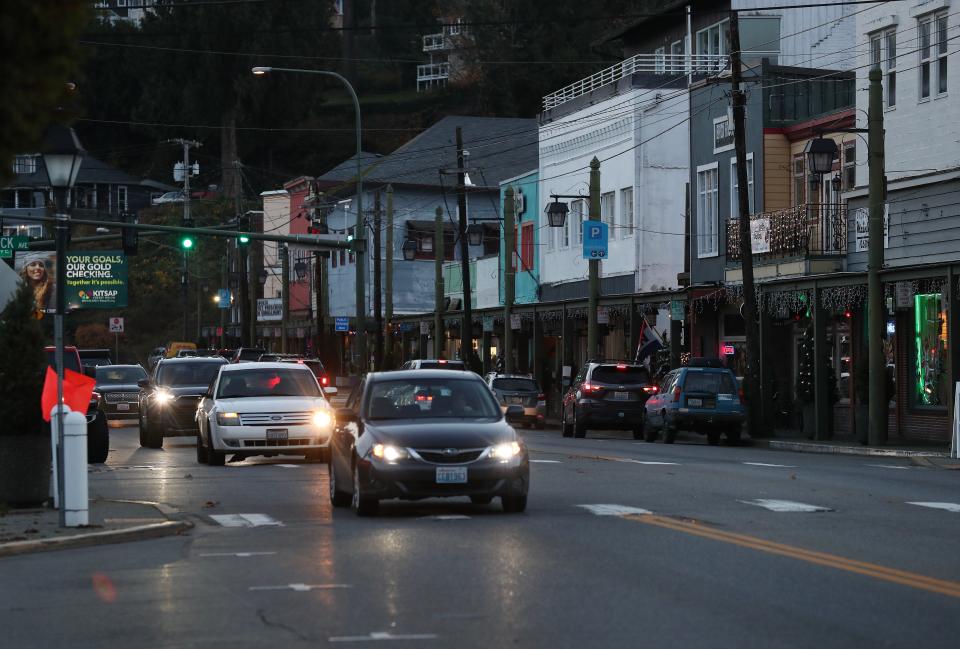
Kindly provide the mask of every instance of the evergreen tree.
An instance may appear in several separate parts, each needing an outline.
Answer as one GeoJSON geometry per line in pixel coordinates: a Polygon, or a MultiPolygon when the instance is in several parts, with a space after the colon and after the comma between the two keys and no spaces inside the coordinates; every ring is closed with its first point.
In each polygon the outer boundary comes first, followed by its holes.
{"type": "Polygon", "coordinates": [[[31,288],[26,282],[21,282],[15,294],[0,315],[0,392],[3,396],[5,404],[3,422],[0,426],[0,435],[42,434],[42,420],[40,403],[46,363],[43,329],[35,315],[34,296],[31,288]]]}

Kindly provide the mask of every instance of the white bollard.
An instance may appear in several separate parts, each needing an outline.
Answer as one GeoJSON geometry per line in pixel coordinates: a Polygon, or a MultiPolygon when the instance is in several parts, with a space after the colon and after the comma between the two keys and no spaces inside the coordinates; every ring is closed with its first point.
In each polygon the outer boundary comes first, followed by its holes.
{"type": "Polygon", "coordinates": [[[89,525],[88,499],[88,485],[87,424],[85,416],[78,412],[69,412],[64,419],[64,505],[65,523],[68,528],[89,525]]]}
{"type": "Polygon", "coordinates": [[[951,441],[950,457],[956,459],[960,458],[960,382],[955,383],[955,392],[954,415],[952,430],[951,441]]]}
{"type": "MultiPolygon", "coordinates": [[[[59,412],[58,408],[55,404],[50,413],[51,461],[52,471],[51,490],[50,494],[54,509],[58,509],[60,505],[59,500],[59,491],[58,487],[59,483],[58,448],[58,420],[59,412]]],[[[63,409],[65,414],[69,414],[72,410],[64,404],[63,409]]]]}

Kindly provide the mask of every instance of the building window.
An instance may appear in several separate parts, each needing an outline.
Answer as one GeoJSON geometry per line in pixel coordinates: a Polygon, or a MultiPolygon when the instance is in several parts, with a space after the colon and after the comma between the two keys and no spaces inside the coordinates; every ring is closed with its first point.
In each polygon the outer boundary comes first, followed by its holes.
{"type": "Polygon", "coordinates": [[[663,74],[666,70],[666,66],[665,47],[659,47],[654,50],[654,65],[656,74],[663,74]]]}
{"type": "Polygon", "coordinates": [[[932,94],[941,94],[947,92],[947,40],[946,36],[947,18],[945,14],[924,17],[919,20],[919,96],[921,100],[929,98],[932,94]]]}
{"type": "Polygon", "coordinates": [[[685,68],[684,51],[684,45],[682,40],[671,43],[671,54],[670,69],[672,72],[679,73],[683,72],[685,68]]]}
{"type": "Polygon", "coordinates": [[[698,257],[711,257],[718,255],[718,224],[717,220],[718,202],[718,163],[713,163],[697,169],[697,245],[698,257]]]}
{"type": "Polygon", "coordinates": [[[915,365],[915,385],[912,391],[914,405],[921,406],[947,407],[950,397],[950,389],[948,368],[947,321],[940,293],[915,295],[915,341],[914,345],[915,365]]]}
{"type": "Polygon", "coordinates": [[[586,202],[583,200],[576,200],[572,202],[570,217],[570,226],[574,232],[573,239],[578,246],[582,246],[583,238],[583,225],[586,202]]]}
{"type": "Polygon", "coordinates": [[[947,62],[948,58],[947,43],[947,14],[941,14],[936,16],[936,47],[937,69],[937,94],[943,94],[947,92],[947,62]]]}
{"type": "MultiPolygon", "coordinates": [[[[356,259],[355,253],[351,251],[348,256],[349,263],[355,263],[356,259]]],[[[355,236],[355,227],[353,228],[349,228],[348,233],[348,238],[353,239],[355,236]]]]}
{"type": "Polygon", "coordinates": [[[621,238],[625,238],[629,237],[633,234],[634,224],[634,212],[633,187],[621,189],[621,238]]]}
{"type": "Polygon", "coordinates": [[[128,188],[125,186],[117,186],[118,198],[118,211],[124,211],[128,210],[128,188]]]}
{"type": "Polygon", "coordinates": [[[713,153],[718,153],[729,150],[734,148],[734,131],[727,116],[718,117],[713,119],[714,137],[713,153]]]}
{"type": "Polygon", "coordinates": [[[885,32],[884,36],[886,51],[886,55],[883,70],[886,80],[886,94],[885,98],[887,106],[891,108],[896,106],[896,59],[897,55],[896,42],[896,30],[892,29],[885,32]]]}
{"type": "Polygon", "coordinates": [[[843,156],[842,167],[843,171],[842,178],[843,183],[842,187],[846,191],[852,190],[856,184],[856,141],[843,143],[843,156]]]}
{"type": "Polygon", "coordinates": [[[719,57],[727,55],[729,51],[729,21],[725,20],[697,32],[697,45],[696,54],[701,57],[717,57],[716,60],[706,59],[697,66],[700,70],[717,71],[721,69],[719,57]]]}
{"type": "MultiPolygon", "coordinates": [[[[731,217],[735,218],[740,216],[738,189],[739,187],[738,183],[737,162],[735,157],[730,159],[730,213],[731,217]]],[[[747,153],[747,160],[748,202],[748,214],[755,214],[754,206],[755,204],[754,197],[754,162],[752,153],[747,153]]]]}
{"type": "Polygon", "coordinates": [[[18,174],[32,174],[37,172],[37,156],[29,155],[18,155],[14,157],[13,173],[18,174]]]}
{"type": "Polygon", "coordinates": [[[805,203],[806,191],[806,184],[805,163],[803,155],[794,156],[793,165],[793,205],[801,205],[805,203]]]}
{"type": "Polygon", "coordinates": [[[612,231],[615,225],[616,216],[615,215],[615,192],[609,192],[601,194],[601,220],[608,225],[608,228],[612,231]]]}
{"type": "Polygon", "coordinates": [[[521,254],[522,270],[533,270],[534,266],[534,224],[528,221],[522,224],[521,231],[521,254]]]}

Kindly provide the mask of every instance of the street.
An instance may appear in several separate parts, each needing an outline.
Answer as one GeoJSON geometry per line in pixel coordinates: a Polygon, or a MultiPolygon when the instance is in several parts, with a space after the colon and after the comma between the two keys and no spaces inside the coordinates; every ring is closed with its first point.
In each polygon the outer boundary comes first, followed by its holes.
{"type": "Polygon", "coordinates": [[[327,468],[295,457],[253,458],[221,468],[197,465],[192,438],[168,438],[163,450],[140,449],[135,428],[113,429],[108,464],[90,467],[90,497],[158,501],[175,507],[196,525],[190,533],[177,537],[0,559],[0,622],[8,647],[129,647],[194,647],[255,647],[312,644],[485,647],[956,647],[960,621],[960,560],[956,552],[960,513],[917,503],[957,503],[957,472],[914,467],[907,460],[786,453],[746,447],[711,447],[691,436],[672,446],[635,442],[622,433],[594,433],[586,440],[561,438],[557,429],[525,433],[532,459],[529,507],[524,514],[504,514],[498,503],[475,507],[465,499],[383,503],[377,517],[360,519],[347,509],[333,511],[327,495],[327,468]]]}

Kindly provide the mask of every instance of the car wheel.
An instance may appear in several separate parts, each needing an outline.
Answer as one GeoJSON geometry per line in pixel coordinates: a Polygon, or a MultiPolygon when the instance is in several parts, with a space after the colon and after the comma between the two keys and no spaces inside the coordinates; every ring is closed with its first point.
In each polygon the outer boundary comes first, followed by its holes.
{"type": "Polygon", "coordinates": [[[206,464],[208,460],[208,452],[202,441],[202,436],[198,433],[196,440],[196,459],[199,464],[206,464]]]}
{"type": "Polygon", "coordinates": [[[139,443],[141,447],[146,447],[147,442],[146,433],[146,425],[142,413],[138,415],[138,423],[139,443]]]}
{"type": "Polygon", "coordinates": [[[163,436],[162,431],[148,416],[141,430],[141,446],[146,448],[157,449],[162,448],[163,442],[163,436]]]}
{"type": "Polygon", "coordinates": [[[500,501],[505,512],[510,513],[521,513],[525,511],[527,504],[527,494],[522,495],[510,496],[502,496],[500,501]]]}
{"type": "Polygon", "coordinates": [[[711,430],[707,432],[707,440],[709,445],[714,446],[718,445],[720,440],[721,435],[720,431],[711,430]]]}
{"type": "Polygon", "coordinates": [[[574,438],[585,438],[587,431],[586,425],[582,423],[577,417],[576,412],[574,412],[574,438]]]}
{"type": "Polygon", "coordinates": [[[729,446],[739,446],[741,439],[741,428],[737,425],[729,429],[726,433],[726,441],[729,446]]]}
{"type": "Polygon", "coordinates": [[[650,443],[654,443],[658,436],[658,432],[656,428],[649,422],[645,421],[643,430],[644,434],[644,441],[650,443]]]}
{"type": "Polygon", "coordinates": [[[351,501],[351,507],[355,514],[359,516],[370,516],[376,513],[379,503],[377,499],[363,496],[360,485],[359,478],[359,471],[357,466],[354,466],[353,473],[353,491],[351,501]]]}
{"type": "Polygon", "coordinates": [[[493,496],[487,495],[471,495],[470,498],[471,502],[476,505],[486,505],[491,503],[493,499],[493,496]]]}
{"type": "Polygon", "coordinates": [[[633,435],[633,439],[637,440],[641,440],[644,438],[645,420],[645,416],[641,416],[641,420],[639,424],[634,426],[632,430],[633,435]]]}
{"type": "Polygon", "coordinates": [[[107,458],[109,450],[109,429],[106,416],[102,411],[98,411],[97,416],[88,430],[87,448],[88,450],[88,463],[104,463],[107,458]]]}
{"type": "Polygon", "coordinates": [[[339,490],[336,480],[336,477],[331,458],[328,462],[328,482],[329,496],[331,503],[334,507],[345,507],[351,505],[351,499],[350,495],[339,490]]]}
{"type": "Polygon", "coordinates": [[[574,433],[572,424],[568,424],[566,417],[565,409],[562,412],[561,426],[562,436],[568,438],[572,437],[574,433]]]}
{"type": "Polygon", "coordinates": [[[676,427],[671,425],[666,422],[666,416],[664,412],[663,417],[664,425],[663,423],[664,439],[665,444],[673,444],[676,438],[677,432],[676,427]]]}
{"type": "Polygon", "coordinates": [[[212,431],[208,432],[209,444],[206,448],[206,461],[209,466],[224,466],[225,464],[226,453],[215,450],[213,443],[212,431]]]}

